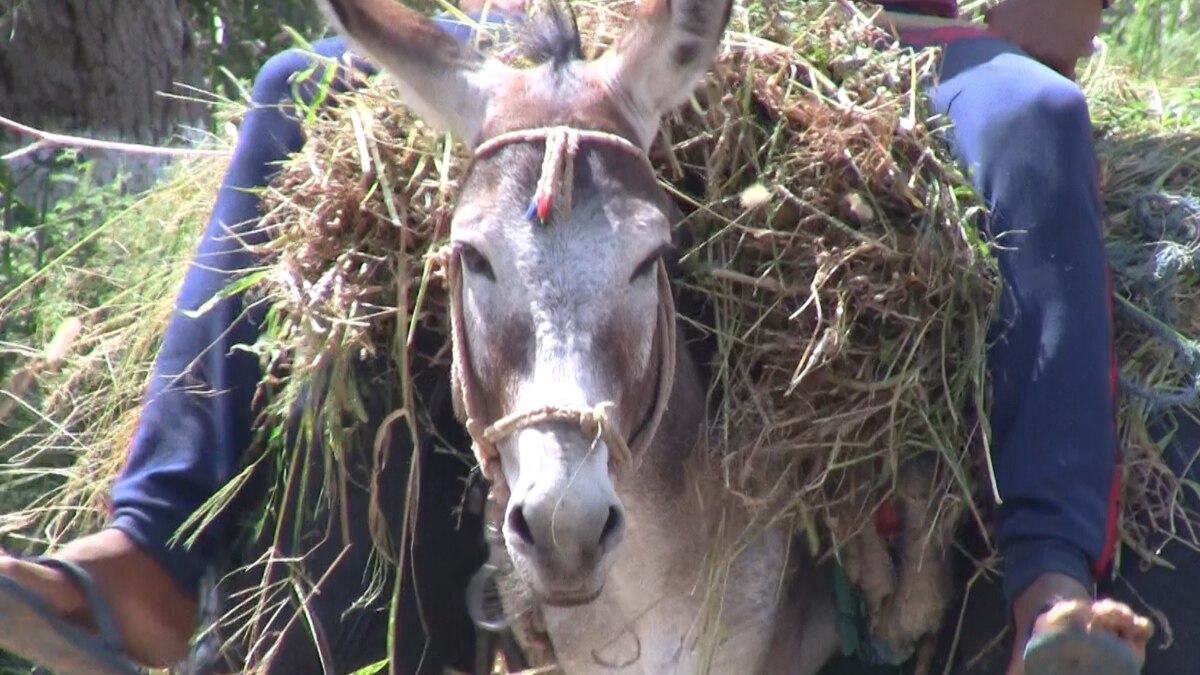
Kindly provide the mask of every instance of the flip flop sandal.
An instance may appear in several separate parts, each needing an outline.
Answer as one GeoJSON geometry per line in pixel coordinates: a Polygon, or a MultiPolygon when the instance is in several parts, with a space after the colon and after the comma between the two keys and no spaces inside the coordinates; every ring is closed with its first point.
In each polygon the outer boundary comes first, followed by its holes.
{"type": "MultiPolygon", "coordinates": [[[[1023,657],[1025,675],[1138,675],[1142,672],[1128,646],[1110,633],[1090,633],[1080,627],[1069,626],[1027,638],[1023,657]]],[[[1048,605],[1038,616],[1050,610],[1048,605]]]]}
{"type": "Polygon", "coordinates": [[[76,565],[56,558],[36,557],[29,562],[60,570],[70,576],[84,594],[97,633],[90,632],[69,623],[57,616],[44,601],[22,585],[9,578],[0,577],[0,649],[33,662],[58,675],[146,675],[144,671],[121,654],[119,634],[110,609],[96,589],[89,575],[76,565]]]}

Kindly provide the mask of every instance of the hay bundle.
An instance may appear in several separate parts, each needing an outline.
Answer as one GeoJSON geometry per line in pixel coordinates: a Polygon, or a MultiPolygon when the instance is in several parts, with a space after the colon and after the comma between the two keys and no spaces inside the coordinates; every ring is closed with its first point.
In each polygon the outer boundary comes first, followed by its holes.
{"type": "Polygon", "coordinates": [[[963,181],[920,115],[916,88],[932,66],[932,55],[877,50],[879,35],[864,23],[848,27],[843,19],[828,15],[812,20],[796,48],[736,48],[724,58],[709,86],[705,115],[682,115],[668,130],[679,142],[682,167],[705,177],[704,205],[685,226],[696,229],[699,243],[684,257],[693,287],[713,305],[711,325],[723,359],[717,380],[723,402],[717,429],[731,487],[759,499],[772,496],[835,528],[834,549],[874,516],[867,502],[885,496],[908,460],[929,454],[944,460],[937,493],[970,494],[966,457],[982,443],[982,355],[994,289],[990,260],[972,232],[972,205],[958,202],[963,181]],[[844,55],[818,68],[799,49],[807,44],[844,55]],[[764,476],[784,476],[772,485],[758,484],[764,476]]]}
{"type": "MultiPolygon", "coordinates": [[[[920,489],[905,494],[914,522],[926,530],[908,538],[913,549],[944,550],[976,485],[971,463],[982,443],[983,348],[994,288],[987,252],[971,233],[972,204],[960,203],[962,181],[921,114],[917,86],[933,65],[933,56],[875,47],[883,36],[866,21],[816,13],[798,22],[807,31],[793,46],[750,37],[762,28],[735,33],[692,107],[665,121],[663,137],[652,154],[664,185],[689,215],[683,221],[682,287],[706,306],[705,317],[688,317],[716,344],[714,452],[719,453],[727,485],[764,518],[801,522],[814,554],[842,551],[874,530],[876,504],[889,496],[911,461],[921,460],[920,489]],[[825,48],[840,56],[827,64],[818,59],[825,48]]],[[[443,242],[465,156],[455,142],[429,131],[399,106],[387,78],[366,89],[314,109],[304,152],[288,164],[266,196],[273,236],[263,252],[273,262],[258,289],[272,299],[273,347],[262,350],[284,361],[292,376],[277,399],[279,424],[304,390],[325,389],[305,428],[340,457],[350,446],[345,419],[358,417],[362,392],[349,385],[354,361],[379,350],[391,354],[406,420],[421,418],[419,397],[408,375],[416,361],[432,358],[409,349],[417,330],[445,331],[444,289],[433,281],[425,256],[443,242]]],[[[871,613],[880,617],[897,584],[885,546],[868,553],[857,543],[848,568],[856,584],[873,587],[871,613]]],[[[616,7],[579,6],[581,31],[601,46],[618,32],[632,3],[616,7]]],[[[934,629],[946,596],[938,592],[918,623],[897,639],[896,649],[907,649],[912,638],[934,629]]],[[[923,574],[940,580],[941,570],[929,564],[923,574]]]]}
{"type": "MultiPolygon", "coordinates": [[[[931,68],[931,55],[876,50],[870,45],[881,36],[865,23],[848,30],[843,17],[809,17],[804,43],[845,55],[832,65],[817,67],[799,50],[737,34],[698,97],[699,106],[669,119],[655,157],[665,184],[691,214],[680,226],[694,242],[682,255],[686,284],[711,304],[712,320],[702,327],[718,340],[721,364],[716,386],[724,401],[717,431],[732,487],[759,501],[783,495],[792,506],[829,507],[855,497],[857,487],[876,487],[910,456],[939,451],[956,467],[982,436],[976,420],[982,399],[981,353],[993,289],[987,258],[968,233],[970,210],[957,202],[961,177],[946,163],[916,110],[917,79],[931,68]],[[751,485],[763,462],[796,465],[778,485],[751,485]],[[734,429],[756,429],[751,438],[734,429]]],[[[423,256],[442,241],[464,157],[458,146],[407,116],[385,81],[319,112],[302,156],[289,164],[267,198],[278,234],[267,247],[275,261],[268,284],[280,322],[277,337],[289,348],[294,368],[337,368],[336,361],[387,345],[401,351],[414,323],[440,323],[441,287],[431,284],[423,256]]],[[[580,26],[602,45],[621,24],[625,8],[581,8],[580,26]]],[[[960,475],[959,492],[970,488],[960,475]]]]}
{"type": "MultiPolygon", "coordinates": [[[[1093,107],[1107,228],[1106,235],[1114,289],[1115,351],[1121,369],[1117,443],[1122,455],[1122,510],[1119,523],[1121,540],[1138,559],[1130,564],[1166,564],[1161,556],[1170,543],[1200,551],[1200,515],[1183,502],[1192,477],[1182,480],[1164,459],[1167,443],[1179,425],[1198,421],[1200,366],[1200,205],[1196,192],[1200,182],[1200,169],[1192,159],[1200,156],[1200,131],[1195,127],[1195,112],[1163,100],[1156,89],[1145,90],[1123,78],[1099,78],[1093,87],[1106,105],[1093,107]],[[1128,111],[1139,107],[1147,102],[1145,115],[1131,115],[1128,111]]],[[[1184,447],[1184,463],[1191,466],[1196,448],[1184,447]]]]}

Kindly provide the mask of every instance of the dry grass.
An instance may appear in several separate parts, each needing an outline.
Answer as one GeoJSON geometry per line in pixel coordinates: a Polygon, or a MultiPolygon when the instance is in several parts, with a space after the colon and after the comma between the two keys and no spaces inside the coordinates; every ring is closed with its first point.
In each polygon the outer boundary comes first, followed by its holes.
{"type": "Polygon", "coordinates": [[[36,548],[99,525],[106,517],[109,487],[122,465],[161,336],[172,310],[174,297],[197,238],[206,220],[227,159],[190,160],[177,167],[163,184],[105,222],[91,235],[100,253],[93,269],[80,269],[66,259],[45,269],[47,303],[59,303],[63,321],[47,328],[58,332],[74,323],[78,330],[68,348],[55,355],[55,339],[46,346],[31,345],[26,369],[36,374],[34,387],[16,398],[0,397],[16,409],[2,422],[17,431],[0,443],[0,484],[5,492],[30,494],[19,512],[0,515],[0,532],[32,536],[36,548]],[[82,304],[75,298],[90,296],[105,288],[105,300],[99,307],[82,304]]]}

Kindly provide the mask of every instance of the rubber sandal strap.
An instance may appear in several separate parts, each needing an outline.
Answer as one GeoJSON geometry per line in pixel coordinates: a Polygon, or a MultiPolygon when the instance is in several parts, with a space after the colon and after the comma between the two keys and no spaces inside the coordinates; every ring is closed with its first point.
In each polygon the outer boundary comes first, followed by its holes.
{"type": "Polygon", "coordinates": [[[1091,633],[1079,628],[1068,628],[1037,635],[1028,643],[1023,656],[1025,671],[1028,675],[1140,675],[1141,669],[1128,646],[1112,634],[1091,633]]]}
{"type": "Polygon", "coordinates": [[[50,556],[39,556],[29,559],[29,562],[58,570],[68,575],[84,595],[93,627],[107,645],[118,651],[122,650],[122,642],[115,618],[106,600],[102,597],[89,573],[79,566],[69,561],[50,556]]]}
{"type": "Polygon", "coordinates": [[[1034,636],[1033,628],[1037,621],[1063,599],[1046,602],[1035,614],[1024,637],[1022,655],[1026,672],[1035,675],[1071,673],[1085,673],[1089,675],[1136,675],[1142,671],[1128,646],[1113,635],[1101,633],[1091,633],[1078,626],[1061,627],[1034,636]]]}

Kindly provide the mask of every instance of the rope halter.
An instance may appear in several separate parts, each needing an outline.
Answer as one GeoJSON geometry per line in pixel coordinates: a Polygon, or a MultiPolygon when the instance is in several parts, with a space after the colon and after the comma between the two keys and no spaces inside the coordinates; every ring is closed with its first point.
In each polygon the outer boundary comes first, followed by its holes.
{"type": "MultiPolygon", "coordinates": [[[[500,468],[499,443],[524,428],[550,422],[568,422],[578,425],[585,438],[604,442],[610,453],[610,469],[620,470],[642,454],[656,434],[672,391],[676,356],[676,317],[670,280],[664,261],[657,264],[659,303],[655,336],[660,358],[655,401],[648,417],[628,441],[615,426],[611,415],[617,404],[608,400],[589,407],[547,406],[510,413],[492,422],[485,422],[478,381],[472,369],[463,316],[461,260],[458,248],[452,242],[434,256],[444,273],[450,297],[452,352],[452,385],[456,410],[472,440],[472,449],[483,475],[493,486],[494,497],[507,502],[507,491],[500,468]]],[[[595,142],[622,149],[650,165],[649,159],[641,148],[623,137],[603,131],[556,126],[516,131],[498,135],[481,144],[475,151],[475,158],[485,157],[508,144],[544,142],[546,149],[537,186],[526,216],[545,225],[553,209],[561,217],[567,217],[571,207],[574,162],[581,142],[595,142]]]]}
{"type": "Polygon", "coordinates": [[[649,159],[640,147],[623,137],[612,133],[596,130],[580,129],[568,126],[553,126],[501,133],[479,145],[474,152],[475,159],[486,157],[505,145],[544,141],[546,147],[539,179],[535,191],[525,215],[527,220],[535,220],[545,227],[556,204],[559,217],[566,217],[572,206],[575,160],[581,141],[592,141],[623,149],[650,165],[649,159]]]}

